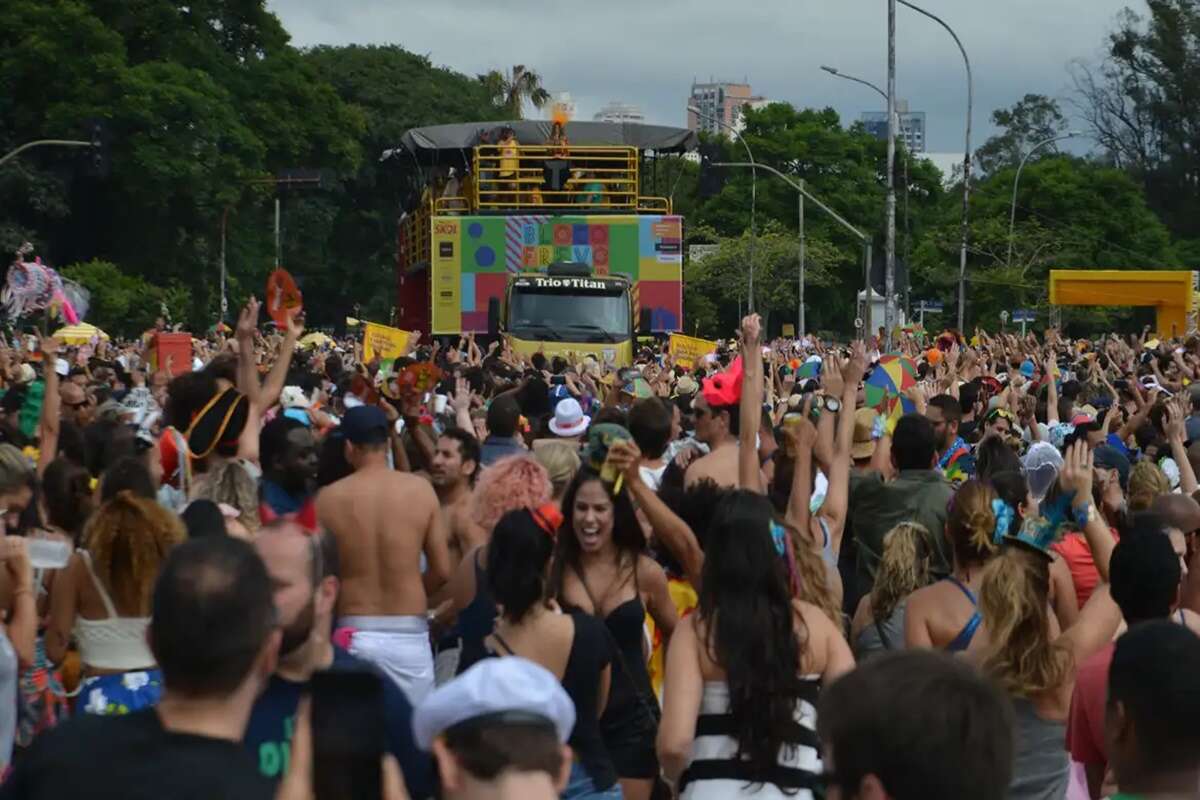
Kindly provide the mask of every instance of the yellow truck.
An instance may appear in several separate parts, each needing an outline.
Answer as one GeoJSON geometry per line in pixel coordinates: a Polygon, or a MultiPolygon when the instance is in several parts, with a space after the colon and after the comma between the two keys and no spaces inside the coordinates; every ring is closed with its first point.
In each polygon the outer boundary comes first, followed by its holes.
{"type": "Polygon", "coordinates": [[[682,330],[682,218],[673,214],[669,198],[652,195],[654,162],[661,154],[677,154],[696,147],[695,133],[681,128],[587,122],[567,123],[565,132],[570,144],[551,140],[551,124],[545,120],[432,126],[408,131],[399,146],[387,154],[422,187],[400,217],[398,240],[396,325],[438,336],[502,333],[517,351],[594,353],[620,367],[631,363],[637,334],[666,334],[682,330]]]}

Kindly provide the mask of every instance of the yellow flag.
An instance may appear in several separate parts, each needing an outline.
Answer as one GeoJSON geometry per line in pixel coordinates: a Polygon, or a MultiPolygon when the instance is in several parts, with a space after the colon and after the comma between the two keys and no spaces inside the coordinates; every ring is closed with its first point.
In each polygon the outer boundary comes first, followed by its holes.
{"type": "Polygon", "coordinates": [[[370,362],[377,357],[382,361],[389,361],[408,355],[410,334],[406,331],[372,322],[365,322],[364,327],[363,358],[365,362],[370,362]]]}
{"type": "Polygon", "coordinates": [[[691,368],[706,355],[715,352],[717,346],[716,342],[677,334],[671,334],[669,342],[669,352],[676,364],[687,368],[691,368]]]}

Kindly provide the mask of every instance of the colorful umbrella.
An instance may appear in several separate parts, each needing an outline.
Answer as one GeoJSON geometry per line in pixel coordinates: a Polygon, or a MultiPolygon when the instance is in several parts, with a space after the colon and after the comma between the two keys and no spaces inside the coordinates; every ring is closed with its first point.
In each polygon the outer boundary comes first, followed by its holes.
{"type": "Polygon", "coordinates": [[[881,357],[865,380],[864,397],[866,406],[890,416],[896,413],[911,413],[916,407],[907,398],[903,397],[903,392],[916,384],[917,380],[916,365],[910,357],[895,355],[886,355],[881,357]]]}
{"type": "Polygon", "coordinates": [[[821,369],[821,361],[816,360],[807,361],[798,367],[796,371],[796,378],[798,381],[803,380],[819,378],[821,369]]]}
{"type": "Polygon", "coordinates": [[[89,343],[93,338],[106,340],[110,338],[108,334],[93,325],[86,323],[81,323],[61,328],[55,332],[54,336],[69,345],[81,345],[89,343]]]}

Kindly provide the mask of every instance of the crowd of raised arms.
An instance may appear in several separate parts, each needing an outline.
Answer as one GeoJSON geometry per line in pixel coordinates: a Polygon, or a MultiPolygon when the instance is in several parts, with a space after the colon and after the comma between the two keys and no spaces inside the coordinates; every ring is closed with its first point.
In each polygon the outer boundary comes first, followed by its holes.
{"type": "Polygon", "coordinates": [[[1070,339],[1052,328],[1041,337],[948,331],[841,345],[810,338],[766,340],[756,315],[695,363],[675,363],[665,341],[638,347],[634,365],[618,369],[588,354],[522,355],[470,336],[409,344],[407,357],[367,361],[355,336],[302,345],[303,319],[264,329],[252,298],[229,337],[194,340],[190,364],[152,360],[153,341],[67,343],[23,336],[0,350],[0,612],[0,798],[628,798],[820,798],[916,800],[1199,797],[1200,786],[1200,337],[1070,339]]]}

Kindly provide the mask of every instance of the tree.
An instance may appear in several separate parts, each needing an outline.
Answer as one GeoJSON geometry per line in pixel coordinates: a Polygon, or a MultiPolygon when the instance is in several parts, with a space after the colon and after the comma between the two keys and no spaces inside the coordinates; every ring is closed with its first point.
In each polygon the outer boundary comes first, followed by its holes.
{"type": "Polygon", "coordinates": [[[496,107],[504,110],[509,119],[517,120],[522,119],[524,106],[527,101],[537,109],[541,109],[550,99],[549,92],[543,88],[541,76],[523,65],[515,65],[506,73],[496,70],[477,76],[478,81],[484,86],[496,107]]]}
{"type": "Polygon", "coordinates": [[[1145,187],[1151,204],[1177,235],[1194,237],[1200,234],[1200,152],[1195,145],[1200,127],[1200,105],[1194,101],[1200,93],[1200,9],[1198,0],[1147,0],[1148,17],[1127,9],[1120,17],[1117,29],[1109,35],[1106,58],[1098,65],[1076,64],[1073,70],[1081,110],[1095,137],[1115,165],[1128,169],[1145,187]]]}
{"type": "MultiPolygon", "coordinates": [[[[1000,310],[1046,307],[1050,269],[1172,269],[1182,265],[1167,229],[1151,210],[1139,185],[1122,170],[1083,159],[1060,155],[1030,162],[1023,171],[1019,190],[1012,262],[1008,263],[1009,219],[1014,168],[1004,168],[978,182],[972,197],[970,260],[968,266],[968,318],[973,324],[996,325],[1000,310]]],[[[958,271],[945,269],[947,258],[956,258],[959,246],[958,209],[948,204],[941,223],[930,228],[914,254],[913,281],[926,295],[952,303],[958,271]]],[[[1088,309],[1096,329],[1114,330],[1133,316],[1129,309],[1105,313],[1088,309]]]]}
{"type": "MultiPolygon", "coordinates": [[[[1027,94],[1009,109],[996,109],[991,116],[993,124],[1002,129],[1002,133],[993,136],[975,153],[976,165],[982,174],[990,174],[1004,167],[1016,167],[1024,156],[1038,143],[1062,134],[1067,130],[1067,121],[1061,110],[1057,101],[1043,95],[1027,94]]],[[[1042,156],[1057,152],[1056,146],[1052,144],[1039,151],[1042,156]]]]}
{"type": "Polygon", "coordinates": [[[173,319],[180,320],[186,319],[191,301],[186,288],[176,284],[161,288],[123,270],[111,262],[93,260],[88,262],[71,265],[62,270],[63,276],[77,282],[91,293],[88,320],[113,336],[135,337],[152,326],[164,303],[173,319]]]}

